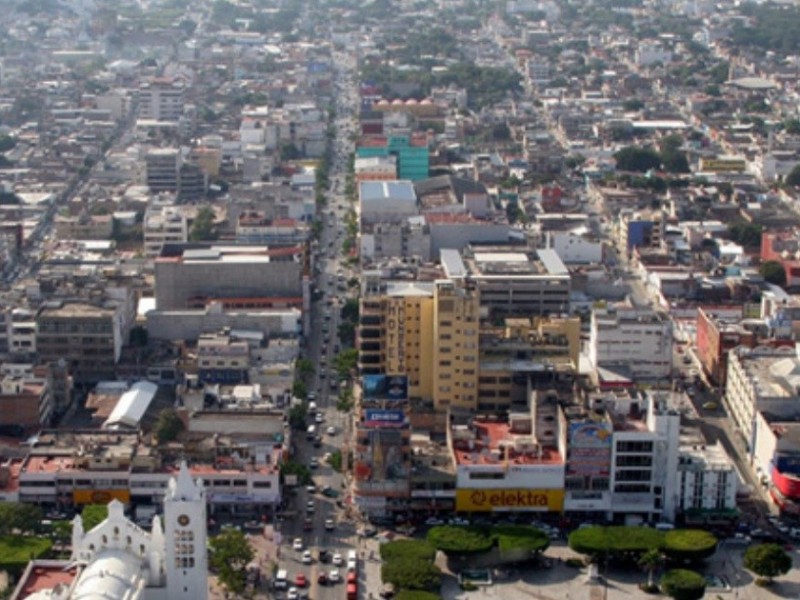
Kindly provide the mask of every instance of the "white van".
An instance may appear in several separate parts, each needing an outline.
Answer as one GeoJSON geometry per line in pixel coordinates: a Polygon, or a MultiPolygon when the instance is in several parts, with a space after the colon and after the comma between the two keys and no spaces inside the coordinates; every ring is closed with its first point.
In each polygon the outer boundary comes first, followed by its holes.
{"type": "Polygon", "coordinates": [[[307,439],[309,440],[313,440],[316,435],[316,426],[314,425],[309,425],[307,429],[307,439]]]}
{"type": "Polygon", "coordinates": [[[277,573],[274,582],[274,587],[277,589],[284,589],[288,588],[288,572],[284,569],[280,569],[277,573]]]}
{"type": "Polygon", "coordinates": [[[313,402],[309,402],[308,411],[308,413],[313,414],[317,413],[318,408],[316,402],[311,401],[313,402]]]}

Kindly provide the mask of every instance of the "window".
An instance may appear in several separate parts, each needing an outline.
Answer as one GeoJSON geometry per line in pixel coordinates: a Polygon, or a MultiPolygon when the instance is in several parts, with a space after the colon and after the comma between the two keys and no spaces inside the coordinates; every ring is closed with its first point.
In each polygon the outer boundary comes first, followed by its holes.
{"type": "Polygon", "coordinates": [[[505,478],[504,472],[471,472],[469,475],[470,480],[501,480],[505,478]]]}

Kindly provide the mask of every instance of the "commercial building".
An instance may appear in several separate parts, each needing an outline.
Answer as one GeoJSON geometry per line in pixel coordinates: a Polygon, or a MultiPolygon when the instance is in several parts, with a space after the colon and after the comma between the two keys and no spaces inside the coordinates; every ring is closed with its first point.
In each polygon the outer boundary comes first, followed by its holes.
{"type": "Polygon", "coordinates": [[[581,345],[581,325],[579,317],[551,318],[507,318],[503,327],[481,326],[479,344],[480,348],[478,390],[478,410],[482,415],[508,411],[514,405],[528,406],[530,390],[551,387],[562,381],[570,381],[578,370],[581,345]]]}
{"type": "Polygon", "coordinates": [[[358,409],[359,417],[355,425],[353,457],[353,501],[358,510],[371,517],[393,517],[396,513],[407,513],[410,494],[411,455],[411,426],[407,415],[408,405],[408,383],[405,375],[364,375],[362,379],[362,395],[358,409]]]}
{"type": "Polygon", "coordinates": [[[46,364],[64,360],[75,383],[87,383],[116,378],[115,367],[121,356],[122,348],[128,337],[132,321],[128,306],[124,303],[114,306],[105,307],[81,302],[72,302],[54,306],[46,305],[36,315],[36,345],[40,361],[46,364]]]}
{"type": "Polygon", "coordinates": [[[179,150],[175,148],[154,148],[148,150],[145,156],[146,184],[152,193],[167,192],[177,192],[179,187],[180,170],[182,163],[182,158],[179,150]]]}
{"type": "Polygon", "coordinates": [[[568,313],[571,282],[569,271],[555,252],[549,249],[533,250],[512,246],[476,247],[468,247],[461,254],[442,250],[442,264],[449,278],[468,278],[475,283],[480,293],[481,315],[487,317],[516,315],[530,317],[568,313]]]}
{"type": "MultiPolygon", "coordinates": [[[[672,368],[672,345],[673,335],[671,323],[667,315],[648,309],[633,308],[625,305],[610,305],[605,308],[593,308],[592,313],[588,348],[589,360],[593,367],[618,373],[624,376],[646,380],[657,380],[671,377],[672,368]]],[[[602,372],[597,374],[600,381],[608,375],[602,372]]]]}
{"type": "MultiPolygon", "coordinates": [[[[139,432],[119,429],[104,431],[41,431],[37,445],[30,449],[22,464],[18,477],[19,500],[50,507],[79,508],[86,504],[107,503],[114,499],[131,506],[151,506],[160,504],[168,490],[168,483],[178,467],[141,440],[139,432]]],[[[194,477],[202,477],[208,490],[206,498],[210,512],[246,512],[259,514],[272,512],[280,499],[280,481],[279,468],[283,450],[281,444],[271,443],[268,448],[256,452],[248,445],[219,434],[213,443],[207,433],[202,433],[207,443],[199,442],[192,454],[202,459],[192,463],[190,471],[194,477]]]]}
{"type": "Polygon", "coordinates": [[[735,466],[721,444],[718,442],[713,445],[698,444],[680,447],[678,463],[678,498],[677,509],[687,523],[712,524],[725,517],[729,519],[736,514],[736,498],[738,486],[738,475],[735,466]]]}
{"type": "Polygon", "coordinates": [[[730,351],[739,346],[753,347],[757,340],[755,333],[746,329],[742,324],[742,316],[731,318],[716,314],[712,311],[699,307],[697,311],[696,340],[696,348],[697,356],[709,380],[724,387],[727,371],[727,359],[730,351]]]}
{"type": "Polygon", "coordinates": [[[413,134],[415,135],[368,136],[362,137],[356,145],[356,158],[368,158],[372,157],[387,158],[395,155],[397,163],[397,175],[398,179],[415,181],[427,178],[429,174],[429,151],[427,143],[427,137],[423,134],[413,134]]]}
{"type": "Polygon", "coordinates": [[[456,467],[457,484],[455,506],[457,512],[548,512],[559,513],[563,510],[565,464],[563,455],[559,450],[559,435],[557,426],[557,404],[540,405],[533,413],[510,414],[507,422],[486,418],[475,418],[465,423],[455,421],[447,428],[448,445],[451,449],[456,467]]]}
{"type": "Polygon", "coordinates": [[[248,379],[248,371],[250,364],[250,354],[247,342],[233,339],[229,335],[221,334],[206,334],[199,337],[197,345],[197,364],[199,381],[203,383],[216,383],[233,384],[246,383],[248,379]]]}
{"type": "Polygon", "coordinates": [[[244,211],[239,216],[236,223],[235,237],[238,243],[249,244],[265,244],[271,246],[291,246],[305,243],[309,236],[309,229],[294,219],[273,219],[266,217],[265,213],[258,211],[244,211]]]}
{"type": "Polygon", "coordinates": [[[355,180],[358,182],[370,180],[388,181],[397,179],[397,157],[393,155],[384,157],[380,156],[374,156],[366,158],[355,158],[354,167],[355,180]]]}
{"type": "Polygon", "coordinates": [[[274,299],[291,300],[299,303],[309,291],[304,283],[304,250],[300,247],[285,247],[272,249],[266,246],[195,243],[182,245],[166,245],[155,262],[155,288],[156,306],[158,310],[174,310],[206,306],[216,300],[229,303],[231,309],[240,303],[243,308],[257,308],[267,304],[274,305],[274,299]]]}

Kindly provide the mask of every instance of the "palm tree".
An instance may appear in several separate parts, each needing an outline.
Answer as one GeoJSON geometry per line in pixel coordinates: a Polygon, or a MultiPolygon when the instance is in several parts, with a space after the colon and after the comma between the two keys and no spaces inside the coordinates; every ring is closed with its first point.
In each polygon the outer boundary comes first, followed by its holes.
{"type": "Polygon", "coordinates": [[[662,563],[662,556],[659,550],[655,549],[650,549],[642,555],[638,561],[638,565],[648,571],[648,580],[647,585],[648,589],[652,589],[655,586],[653,577],[655,569],[662,563]]]}

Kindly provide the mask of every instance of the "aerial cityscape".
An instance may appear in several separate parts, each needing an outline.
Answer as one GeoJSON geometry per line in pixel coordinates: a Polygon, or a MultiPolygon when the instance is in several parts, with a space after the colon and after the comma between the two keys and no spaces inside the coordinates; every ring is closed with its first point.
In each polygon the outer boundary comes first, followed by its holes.
{"type": "Polygon", "coordinates": [[[362,600],[556,600],[800,598],[800,398],[800,6],[792,2],[675,0],[0,0],[0,598],[15,600],[207,600],[227,598],[362,600]]]}

